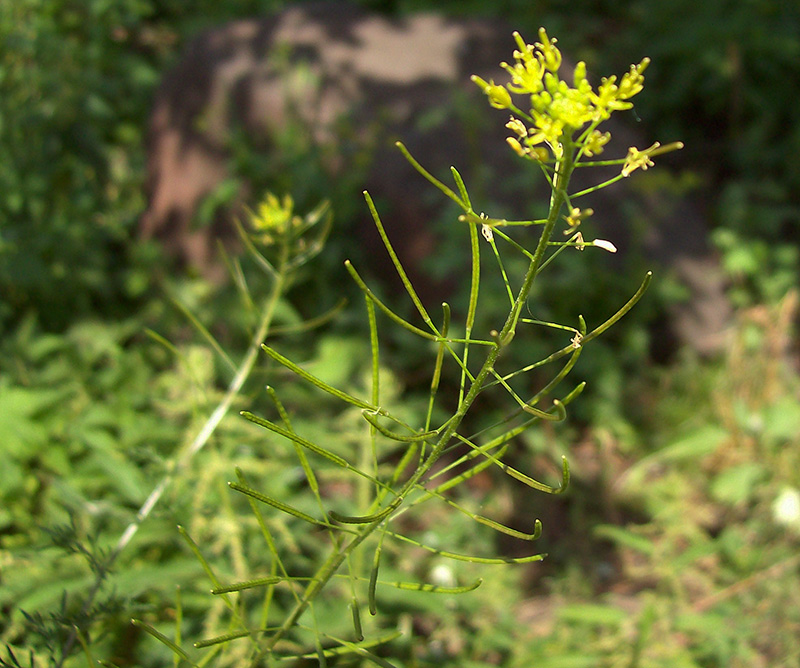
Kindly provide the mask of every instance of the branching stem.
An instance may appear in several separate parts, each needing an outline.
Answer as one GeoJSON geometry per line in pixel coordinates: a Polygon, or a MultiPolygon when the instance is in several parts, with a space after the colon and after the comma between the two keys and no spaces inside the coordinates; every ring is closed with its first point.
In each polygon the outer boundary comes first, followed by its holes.
{"type": "Polygon", "coordinates": [[[310,604],[334,576],[347,557],[387,520],[389,516],[403,504],[407,496],[430,470],[451,440],[494,369],[501,352],[513,340],[523,307],[527,300],[542,262],[560,212],[567,198],[566,190],[574,167],[572,146],[566,146],[564,152],[564,157],[557,166],[553,192],[548,216],[519,292],[503,327],[486,356],[484,363],[463,397],[455,413],[429,453],[387,507],[388,511],[381,513],[381,517],[369,524],[364,524],[348,544],[335,548],[319,569],[301,598],[281,625],[250,664],[254,668],[297,623],[310,604]]]}

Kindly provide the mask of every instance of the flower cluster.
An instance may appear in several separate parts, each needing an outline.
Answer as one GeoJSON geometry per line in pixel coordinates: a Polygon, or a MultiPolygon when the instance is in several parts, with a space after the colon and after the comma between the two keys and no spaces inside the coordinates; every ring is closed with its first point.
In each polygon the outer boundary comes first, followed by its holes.
{"type": "Polygon", "coordinates": [[[250,223],[260,242],[265,245],[270,245],[276,242],[276,239],[288,233],[290,229],[301,224],[301,219],[293,214],[294,201],[288,194],[281,199],[272,193],[267,193],[264,198],[258,205],[256,211],[251,213],[250,223]]]}
{"type": "Polygon", "coordinates": [[[473,80],[487,95],[492,106],[501,109],[509,109],[513,114],[507,126],[514,135],[507,140],[512,149],[521,156],[544,162],[552,154],[557,160],[562,158],[566,147],[576,147],[589,157],[601,153],[611,134],[597,131],[597,126],[617,110],[630,109],[633,105],[629,100],[643,89],[643,73],[649,63],[647,58],[624,74],[618,82],[616,76],[603,78],[596,92],[586,79],[586,64],[580,61],[574,69],[572,85],[559,78],[558,72],[562,64],[562,56],[555,39],[550,39],[543,27],[539,31],[540,41],[532,45],[525,43],[519,33],[513,33],[519,49],[514,52],[514,64],[502,63],[502,67],[511,75],[511,82],[502,86],[475,76],[473,80]],[[525,112],[514,104],[512,94],[529,96],[530,108],[525,112]]]}

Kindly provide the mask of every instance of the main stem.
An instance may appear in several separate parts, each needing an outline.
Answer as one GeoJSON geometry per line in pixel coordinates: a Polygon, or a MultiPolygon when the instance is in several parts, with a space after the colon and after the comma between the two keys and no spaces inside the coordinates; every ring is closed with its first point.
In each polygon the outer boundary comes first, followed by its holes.
{"type": "MultiPolygon", "coordinates": [[[[505,323],[479,371],[453,417],[426,459],[405,483],[389,506],[394,510],[402,505],[404,499],[436,462],[460,425],[469,409],[483,388],[484,383],[494,367],[501,352],[513,339],[522,309],[527,300],[542,262],[560,212],[566,201],[568,184],[574,167],[574,146],[570,143],[564,145],[564,157],[557,162],[548,217],[520,289],[505,323]]],[[[348,555],[369,537],[388,517],[384,517],[362,527],[361,531],[345,546],[332,552],[309,585],[303,595],[284,622],[250,665],[255,666],[298,621],[309,605],[335,574],[348,555]]]]}

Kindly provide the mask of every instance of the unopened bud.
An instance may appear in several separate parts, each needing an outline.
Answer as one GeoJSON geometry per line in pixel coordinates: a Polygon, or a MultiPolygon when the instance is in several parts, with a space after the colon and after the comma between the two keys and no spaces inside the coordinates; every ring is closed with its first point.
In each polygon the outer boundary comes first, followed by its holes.
{"type": "Polygon", "coordinates": [[[505,127],[512,131],[520,137],[525,137],[529,133],[524,123],[520,120],[512,116],[508,122],[505,127]]]}
{"type": "Polygon", "coordinates": [[[516,138],[508,137],[506,140],[510,147],[521,157],[526,157],[528,152],[520,143],[516,138]]]}
{"type": "Polygon", "coordinates": [[[473,74],[472,81],[478,85],[488,97],[491,106],[500,109],[507,109],[514,106],[509,92],[505,87],[497,85],[491,80],[488,83],[480,77],[473,74]]]}
{"type": "Polygon", "coordinates": [[[593,246],[600,248],[612,253],[616,253],[617,249],[614,244],[609,241],[601,239],[597,239],[592,242],[593,246]]]}

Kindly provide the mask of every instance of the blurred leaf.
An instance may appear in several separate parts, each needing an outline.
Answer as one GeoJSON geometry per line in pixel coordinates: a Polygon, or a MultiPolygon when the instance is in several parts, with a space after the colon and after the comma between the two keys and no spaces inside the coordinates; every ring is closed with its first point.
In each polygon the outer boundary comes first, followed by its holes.
{"type": "Polygon", "coordinates": [[[561,621],[567,623],[576,623],[597,626],[615,626],[620,624],[629,619],[630,613],[619,608],[597,604],[569,604],[558,610],[558,616],[561,621]]]}
{"type": "Polygon", "coordinates": [[[752,462],[739,465],[724,471],[714,478],[710,488],[712,496],[717,500],[724,503],[735,505],[749,501],[752,497],[760,482],[766,477],[768,472],[761,463],[752,462]]]}
{"type": "Polygon", "coordinates": [[[535,664],[536,668],[596,668],[604,665],[604,657],[600,654],[582,653],[578,654],[570,653],[565,653],[560,656],[551,658],[535,659],[535,664]]]}
{"type": "Polygon", "coordinates": [[[800,432],[800,402],[796,396],[787,395],[778,399],[776,403],[766,409],[764,413],[764,436],[779,442],[793,440],[800,432]]]}
{"type": "MultiPolygon", "coordinates": [[[[16,462],[12,460],[6,460],[0,468],[0,498],[5,498],[10,495],[16,496],[20,493],[23,482],[25,478],[24,469],[16,462]]],[[[0,510],[0,528],[11,522],[11,514],[7,507],[0,510]]]]}
{"type": "Polygon", "coordinates": [[[648,459],[655,458],[661,462],[672,462],[695,461],[704,456],[713,453],[729,435],[726,430],[716,425],[711,424],[702,427],[695,431],[671,443],[657,452],[648,459]]]}
{"type": "Polygon", "coordinates": [[[646,555],[652,555],[654,551],[654,545],[651,540],[628,529],[621,527],[610,525],[598,525],[593,530],[593,534],[598,537],[608,539],[623,547],[629,548],[646,555]]]}
{"type": "Polygon", "coordinates": [[[97,470],[104,473],[108,481],[120,494],[121,500],[132,504],[139,503],[143,500],[149,491],[148,483],[143,477],[136,464],[127,461],[124,454],[119,449],[118,439],[113,436],[109,431],[102,429],[87,429],[82,431],[82,439],[93,451],[92,461],[97,470]]]}
{"type": "Polygon", "coordinates": [[[676,618],[676,624],[677,628],[688,632],[701,634],[710,637],[727,637],[730,621],[723,615],[708,612],[702,613],[687,612],[680,615],[676,618]]]}
{"type": "Polygon", "coordinates": [[[320,341],[315,358],[305,366],[308,370],[327,384],[337,387],[349,387],[352,381],[352,375],[363,364],[369,353],[369,349],[361,339],[352,337],[327,336],[320,341]]]}
{"type": "Polygon", "coordinates": [[[29,460],[49,443],[49,429],[45,414],[64,399],[64,390],[54,389],[12,387],[7,381],[0,384],[0,443],[5,454],[21,459],[29,460]]]}
{"type": "Polygon", "coordinates": [[[625,475],[625,484],[638,486],[651,468],[661,464],[691,462],[697,463],[701,458],[716,451],[728,436],[727,430],[712,423],[701,427],[694,431],[672,442],[663,448],[641,459],[629,468],[625,475]]]}

